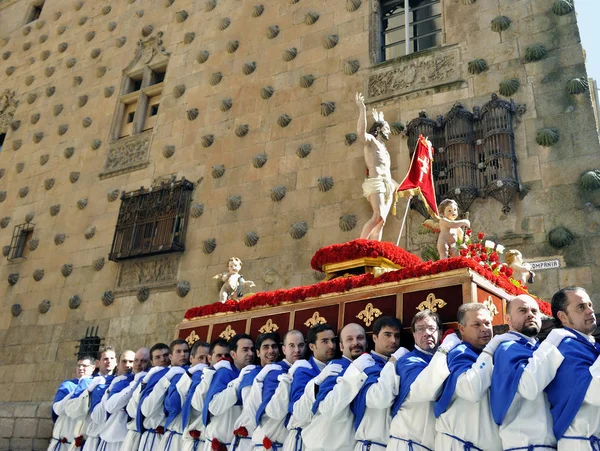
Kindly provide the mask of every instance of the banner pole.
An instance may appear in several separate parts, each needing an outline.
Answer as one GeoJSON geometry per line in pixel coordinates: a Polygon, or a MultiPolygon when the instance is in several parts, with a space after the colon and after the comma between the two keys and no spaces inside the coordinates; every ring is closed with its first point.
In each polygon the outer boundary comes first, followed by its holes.
{"type": "Polygon", "coordinates": [[[399,242],[403,231],[407,216],[410,204],[410,202],[413,196],[411,194],[408,199],[404,215],[399,233],[397,240],[396,245],[399,246],[399,242]]]}

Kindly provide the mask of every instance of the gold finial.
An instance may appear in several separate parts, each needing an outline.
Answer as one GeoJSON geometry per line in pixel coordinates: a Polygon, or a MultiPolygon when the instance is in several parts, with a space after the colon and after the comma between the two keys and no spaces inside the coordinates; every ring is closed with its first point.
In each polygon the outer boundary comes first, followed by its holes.
{"type": "Polygon", "coordinates": [[[199,341],[200,339],[200,338],[193,329],[186,339],[185,340],[191,348],[195,342],[199,341]]]}
{"type": "Polygon", "coordinates": [[[382,312],[378,309],[374,307],[372,303],[368,303],[365,308],[365,309],[358,313],[357,318],[364,321],[364,322],[367,327],[371,325],[374,319],[381,316],[382,312]]]}
{"type": "Polygon", "coordinates": [[[229,340],[234,336],[236,335],[236,331],[232,329],[231,325],[228,324],[226,328],[219,336],[221,338],[226,339],[224,340],[229,340]]]}
{"type": "Polygon", "coordinates": [[[438,308],[440,309],[446,306],[448,304],[444,300],[440,298],[436,298],[435,293],[430,293],[427,297],[425,301],[421,302],[416,308],[417,310],[422,311],[426,309],[430,310],[432,312],[437,312],[438,308]]]}
{"type": "Polygon", "coordinates": [[[275,331],[279,330],[279,326],[277,324],[273,323],[272,319],[268,319],[266,323],[259,329],[259,332],[264,334],[265,333],[275,332],[275,331]]]}
{"type": "Polygon", "coordinates": [[[315,311],[312,317],[307,320],[304,324],[309,327],[313,327],[319,324],[324,324],[327,322],[325,318],[320,316],[318,311],[315,311]]]}

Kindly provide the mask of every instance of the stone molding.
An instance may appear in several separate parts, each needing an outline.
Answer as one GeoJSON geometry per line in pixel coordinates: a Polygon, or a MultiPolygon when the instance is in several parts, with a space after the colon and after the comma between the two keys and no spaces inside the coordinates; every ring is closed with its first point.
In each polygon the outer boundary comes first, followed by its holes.
{"type": "Polygon", "coordinates": [[[14,114],[19,103],[19,101],[15,100],[15,91],[13,90],[5,89],[3,93],[0,96],[0,133],[6,133],[14,117],[14,114]]]}
{"type": "Polygon", "coordinates": [[[115,295],[126,295],[135,293],[142,287],[146,287],[152,289],[170,289],[177,285],[179,269],[181,260],[181,254],[162,255],[145,258],[141,258],[119,261],[119,270],[115,285],[115,295]]]}
{"type": "Polygon", "coordinates": [[[150,148],[152,137],[152,130],[141,134],[128,137],[112,142],[109,147],[103,171],[99,175],[101,179],[107,178],[144,168],[148,166],[150,162],[150,148]]]}

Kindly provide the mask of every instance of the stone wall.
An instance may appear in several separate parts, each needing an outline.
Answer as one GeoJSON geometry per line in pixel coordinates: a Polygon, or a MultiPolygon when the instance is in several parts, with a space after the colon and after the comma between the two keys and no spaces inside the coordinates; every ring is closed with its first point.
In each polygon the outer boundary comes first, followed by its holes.
{"type": "MultiPolygon", "coordinates": [[[[542,272],[532,290],[547,298],[558,286],[576,282],[599,294],[600,216],[594,194],[582,195],[577,186],[580,173],[600,166],[598,138],[589,94],[569,95],[564,86],[573,77],[587,78],[574,12],[559,17],[552,12],[553,0],[481,0],[470,5],[443,0],[444,46],[398,60],[374,65],[370,44],[377,2],[363,0],[358,10],[350,11],[345,0],[262,1],[263,11],[258,16],[257,1],[72,1],[46,0],[40,19],[26,26],[22,24],[31,3],[25,0],[0,0],[0,90],[14,91],[14,102],[0,110],[7,138],[0,154],[0,191],[7,191],[0,208],[6,226],[0,229],[0,245],[9,246],[15,226],[31,220],[37,246],[28,247],[26,261],[0,260],[0,402],[19,403],[49,401],[60,380],[72,376],[77,343],[93,325],[105,342],[123,350],[170,340],[186,308],[215,301],[219,290],[212,277],[225,269],[228,258],[235,255],[244,261],[243,274],[262,291],[316,282],[309,260],[319,247],[356,238],[371,213],[360,188],[365,173],[362,150],[356,143],[348,145],[346,135],[356,131],[355,91],[366,92],[368,105],[383,109],[387,121],[407,123],[425,109],[431,118],[448,112],[457,100],[469,109],[487,102],[503,80],[517,78],[521,86],[512,98],[527,109],[515,126],[517,159],[523,190],[507,215],[494,199],[477,199],[469,211],[474,229],[485,231],[534,259],[562,256],[566,266],[542,272]],[[105,260],[110,251],[120,203],[110,193],[135,190],[172,175],[195,182],[193,203],[203,205],[203,214],[189,219],[185,253],[161,262],[156,258],[117,263],[105,260]],[[125,68],[167,56],[168,62],[159,113],[149,135],[115,143],[110,140],[125,68]],[[548,232],[561,224],[574,232],[574,244],[559,251],[548,246],[548,232]],[[542,127],[559,127],[561,139],[552,147],[539,147],[535,136],[542,127]],[[524,60],[527,46],[543,43],[549,54],[537,63],[524,60]],[[475,76],[468,72],[468,62],[476,58],[486,59],[489,69],[475,76]],[[341,215],[355,214],[358,227],[346,233],[338,227],[341,215]],[[492,18],[508,15],[511,25],[499,34],[491,30],[492,18]],[[300,239],[291,238],[290,227],[305,221],[309,231],[300,239]],[[176,295],[174,285],[187,280],[192,288],[185,298],[176,295]],[[149,300],[140,303],[135,295],[140,285],[151,286],[149,300]],[[278,202],[270,200],[273,187],[286,186],[286,196],[278,202]],[[334,185],[328,192],[318,189],[320,177],[331,177],[334,185]],[[226,205],[229,196],[241,196],[241,206],[233,212],[226,205]],[[260,236],[255,247],[243,244],[248,231],[260,236]],[[205,254],[202,243],[215,238],[216,250],[205,254]],[[100,298],[108,290],[117,297],[105,307],[100,298]],[[83,300],[80,307],[71,309],[68,301],[75,294],[83,300]],[[310,11],[320,14],[314,25],[304,23],[310,11]],[[300,158],[298,147],[310,143],[311,153],[300,158]],[[266,153],[267,162],[255,168],[253,158],[266,153]],[[324,116],[321,109],[331,101],[336,110],[324,116]],[[223,177],[214,178],[213,167],[224,165],[223,177]],[[215,143],[205,148],[201,139],[213,134],[215,143]],[[245,124],[250,131],[241,138],[234,132],[245,124]],[[261,89],[273,87],[273,96],[263,99],[261,89]],[[40,302],[50,300],[50,310],[40,313],[40,302]],[[283,54],[295,47],[296,57],[286,61],[283,54]],[[279,126],[283,114],[292,118],[286,127],[279,126]],[[231,108],[223,112],[222,100],[231,98],[231,108]],[[15,303],[23,310],[17,317],[10,314],[15,303]],[[191,121],[187,112],[197,108],[200,115],[191,121]],[[216,72],[223,74],[219,84],[210,84],[216,72]],[[238,40],[239,48],[231,54],[226,48],[238,40]]],[[[401,180],[409,165],[406,138],[394,134],[388,143],[395,178],[401,180]]],[[[416,254],[436,237],[416,234],[423,217],[411,211],[403,244],[416,254]]],[[[395,240],[401,221],[390,217],[383,239],[395,240]]]]}
{"type": "Polygon", "coordinates": [[[50,418],[50,412],[51,406],[50,402],[44,402],[42,403],[0,403],[0,450],[21,451],[39,451],[46,450],[52,433],[52,428],[53,424],[50,418]]]}

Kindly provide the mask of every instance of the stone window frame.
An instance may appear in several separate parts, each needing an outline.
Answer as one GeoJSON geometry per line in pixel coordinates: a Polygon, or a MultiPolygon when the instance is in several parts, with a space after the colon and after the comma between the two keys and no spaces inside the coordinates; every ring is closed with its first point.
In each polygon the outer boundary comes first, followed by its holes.
{"type": "Polygon", "coordinates": [[[12,261],[22,259],[27,259],[26,255],[27,245],[32,238],[35,226],[33,223],[25,223],[16,225],[14,229],[9,252],[7,256],[7,260],[12,261]]]}
{"type": "Polygon", "coordinates": [[[414,55],[426,51],[442,47],[446,44],[446,35],[445,31],[446,27],[445,20],[446,15],[444,13],[445,0],[439,0],[440,7],[442,10],[441,14],[442,26],[440,31],[441,39],[440,45],[420,50],[416,52],[409,52],[408,54],[395,58],[385,59],[383,55],[382,48],[382,2],[387,0],[373,0],[370,4],[371,8],[370,17],[370,33],[369,38],[370,60],[372,65],[387,63],[414,55]]]}
{"type": "Polygon", "coordinates": [[[25,21],[24,25],[26,25],[36,21],[40,18],[43,8],[45,4],[45,0],[37,0],[39,1],[32,2],[29,7],[27,12],[25,21]]]}

